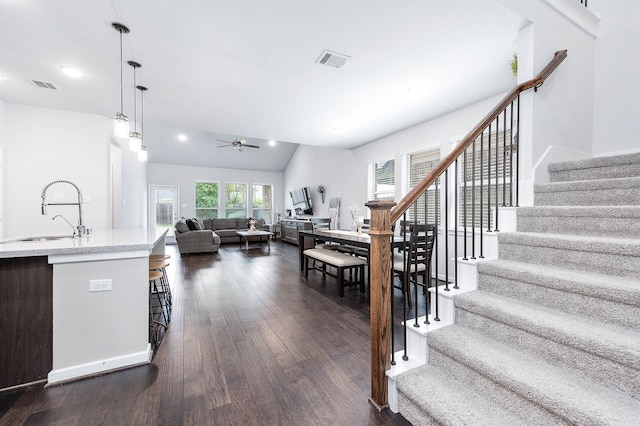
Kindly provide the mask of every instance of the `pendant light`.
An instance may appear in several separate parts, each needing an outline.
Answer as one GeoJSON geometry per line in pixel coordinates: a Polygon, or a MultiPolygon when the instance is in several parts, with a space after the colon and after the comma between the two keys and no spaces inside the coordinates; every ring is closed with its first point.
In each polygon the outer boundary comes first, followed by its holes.
{"type": "Polygon", "coordinates": [[[114,136],[118,138],[125,138],[129,137],[129,122],[127,116],[123,112],[123,60],[122,33],[126,34],[131,31],[125,26],[114,21],[111,26],[120,33],[120,111],[116,114],[114,122],[114,136]]]}
{"type": "MultiPolygon", "coordinates": [[[[140,85],[135,87],[141,92],[141,133],[144,138],[144,92],[149,89],[145,87],[140,85]]],[[[142,138],[141,149],[138,153],[138,157],[139,161],[144,162],[148,162],[148,151],[146,145],[144,144],[144,140],[142,138]]]]}
{"type": "Polygon", "coordinates": [[[137,122],[136,99],[136,69],[141,67],[140,63],[133,61],[128,61],[128,63],[133,69],[133,83],[134,91],[133,95],[134,103],[134,130],[129,132],[129,147],[130,151],[134,152],[138,152],[141,150],[142,142],[142,136],[137,130],[137,122]]]}

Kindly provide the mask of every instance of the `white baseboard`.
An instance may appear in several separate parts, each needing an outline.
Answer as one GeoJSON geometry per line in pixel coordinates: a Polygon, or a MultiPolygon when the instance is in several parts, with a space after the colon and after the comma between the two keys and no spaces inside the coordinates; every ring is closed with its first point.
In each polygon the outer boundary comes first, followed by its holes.
{"type": "Polygon", "coordinates": [[[151,361],[153,351],[150,344],[148,344],[146,350],[121,356],[73,366],[59,369],[54,369],[48,373],[48,384],[58,383],[106,372],[148,363],[151,361]]]}

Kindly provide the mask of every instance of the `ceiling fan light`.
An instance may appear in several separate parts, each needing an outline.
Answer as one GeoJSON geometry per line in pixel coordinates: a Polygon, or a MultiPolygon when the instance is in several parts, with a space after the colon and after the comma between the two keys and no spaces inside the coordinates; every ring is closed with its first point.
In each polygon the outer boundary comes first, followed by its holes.
{"type": "Polygon", "coordinates": [[[127,116],[121,113],[117,113],[114,122],[114,136],[118,138],[125,138],[129,137],[130,130],[128,118],[127,116]]]}
{"type": "Polygon", "coordinates": [[[133,131],[129,133],[129,147],[130,151],[135,152],[140,152],[142,148],[142,136],[139,132],[133,131]]]}

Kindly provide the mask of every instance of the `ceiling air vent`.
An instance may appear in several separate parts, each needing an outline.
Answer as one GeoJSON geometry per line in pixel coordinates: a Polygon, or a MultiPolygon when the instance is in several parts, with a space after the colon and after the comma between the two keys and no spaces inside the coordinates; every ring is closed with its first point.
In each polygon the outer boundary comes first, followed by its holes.
{"type": "Polygon", "coordinates": [[[58,90],[57,86],[53,83],[39,80],[29,79],[25,79],[24,81],[28,84],[32,86],[41,88],[46,89],[58,90]]]}
{"type": "Polygon", "coordinates": [[[315,62],[324,65],[333,66],[331,67],[339,68],[343,66],[350,57],[346,55],[333,52],[328,50],[324,50],[315,62]]]}

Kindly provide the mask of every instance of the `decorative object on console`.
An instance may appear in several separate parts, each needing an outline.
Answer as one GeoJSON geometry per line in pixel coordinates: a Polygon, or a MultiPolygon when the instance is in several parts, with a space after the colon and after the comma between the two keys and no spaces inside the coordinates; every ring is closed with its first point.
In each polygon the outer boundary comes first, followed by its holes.
{"type": "Polygon", "coordinates": [[[319,185],[317,189],[321,196],[321,200],[324,205],[325,202],[325,189],[323,185],[319,185]]]}
{"type": "Polygon", "coordinates": [[[353,228],[351,230],[355,232],[358,228],[356,220],[357,215],[359,211],[359,206],[354,204],[355,205],[350,206],[350,208],[349,209],[352,217],[353,223],[351,228],[353,228]]]}
{"type": "Polygon", "coordinates": [[[331,219],[330,229],[339,229],[339,223],[340,201],[340,197],[339,195],[336,197],[330,198],[329,204],[329,216],[331,219]]]}

